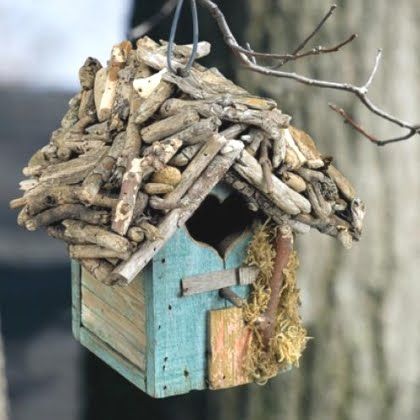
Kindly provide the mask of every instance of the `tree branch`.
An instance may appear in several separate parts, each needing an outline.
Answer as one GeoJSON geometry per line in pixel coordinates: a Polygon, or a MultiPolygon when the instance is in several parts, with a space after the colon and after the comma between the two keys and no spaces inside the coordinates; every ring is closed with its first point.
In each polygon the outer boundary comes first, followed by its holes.
{"type": "MultiPolygon", "coordinates": [[[[349,83],[340,83],[310,78],[293,72],[287,72],[261,65],[251,58],[260,54],[239,45],[228,24],[224,15],[216,3],[210,0],[198,0],[201,5],[207,9],[216,22],[225,42],[246,69],[265,75],[280,78],[285,78],[294,80],[305,85],[329,89],[348,92],[357,97],[362,104],[374,114],[398,126],[410,130],[407,134],[401,137],[377,141],[375,137],[371,136],[370,140],[378,145],[382,145],[398,141],[406,140],[420,133],[420,125],[400,119],[375,105],[367,95],[370,86],[378,69],[382,52],[379,51],[376,57],[375,64],[365,85],[361,86],[357,86],[349,83]]],[[[290,56],[295,56],[319,30],[334,11],[335,7],[332,7],[326,16],[310,35],[300,44],[290,56]]],[[[356,36],[352,36],[348,39],[334,48],[338,48],[350,42],[356,36]]],[[[360,129],[360,125],[358,132],[366,136],[360,129]]],[[[351,124],[354,129],[358,124],[351,124]]]]}

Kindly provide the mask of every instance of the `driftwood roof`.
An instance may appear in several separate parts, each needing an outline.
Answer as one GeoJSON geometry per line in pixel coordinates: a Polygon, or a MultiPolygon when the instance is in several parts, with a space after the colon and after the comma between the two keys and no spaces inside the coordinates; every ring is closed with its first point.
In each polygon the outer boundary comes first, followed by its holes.
{"type": "MultiPolygon", "coordinates": [[[[181,225],[185,223],[217,184],[222,180],[243,195],[250,208],[261,211],[279,224],[289,224],[295,232],[305,232],[312,227],[337,238],[347,247],[360,236],[364,209],[351,184],[331,163],[331,158],[321,156],[310,136],[290,124],[290,117],[279,110],[273,100],[254,96],[224,77],[218,70],[195,64],[188,78],[172,74],[166,69],[166,43],[158,44],[146,37],[139,40],[135,48],[127,41],[113,47],[110,61],[105,69],[96,59],[88,58],[79,73],[82,91],[69,101],[69,109],[49,143],[34,155],[22,172],[30,178],[22,182],[23,197],[12,201],[11,207],[22,207],[17,221],[30,231],[45,226],[49,235],[69,243],[70,256],[78,260],[95,276],[108,283],[130,282],[181,225]]],[[[184,64],[191,51],[191,46],[175,46],[173,66],[177,69],[184,64]]],[[[204,42],[199,44],[198,53],[201,57],[209,53],[210,45],[204,42]]]]}

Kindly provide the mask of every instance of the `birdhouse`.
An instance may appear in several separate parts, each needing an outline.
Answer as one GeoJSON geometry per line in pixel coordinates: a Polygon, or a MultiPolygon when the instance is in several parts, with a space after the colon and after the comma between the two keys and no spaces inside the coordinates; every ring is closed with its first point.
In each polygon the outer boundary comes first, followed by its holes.
{"type": "MultiPolygon", "coordinates": [[[[45,227],[49,235],[67,243],[72,264],[73,334],[88,349],[149,395],[160,398],[195,390],[227,388],[255,381],[261,383],[298,363],[308,339],[299,314],[299,290],[296,283],[297,254],[293,247],[294,236],[314,228],[337,239],[347,248],[361,236],[364,207],[351,184],[331,163],[332,158],[322,155],[309,135],[290,124],[290,117],[279,110],[273,100],[253,95],[224,77],[219,71],[194,64],[189,75],[174,74],[167,67],[167,46],[142,37],[135,46],[126,41],[113,47],[108,67],[102,67],[97,60],[89,58],[80,70],[81,92],[71,99],[68,111],[47,146],[36,152],[22,172],[30,178],[20,183],[25,195],[11,202],[12,208],[21,208],[17,222],[29,230],[45,227]]],[[[174,46],[172,66],[178,70],[188,59],[192,46],[174,46]]],[[[209,54],[210,45],[204,42],[198,45],[198,57],[209,54]]]]}

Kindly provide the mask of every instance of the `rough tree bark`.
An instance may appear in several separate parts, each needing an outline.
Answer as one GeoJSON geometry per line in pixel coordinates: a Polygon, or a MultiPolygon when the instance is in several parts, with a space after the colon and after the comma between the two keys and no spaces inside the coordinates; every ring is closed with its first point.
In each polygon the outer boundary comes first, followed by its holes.
{"type": "MultiPolygon", "coordinates": [[[[419,143],[416,139],[389,148],[376,148],[356,134],[327,109],[327,102],[331,99],[349,108],[359,121],[364,121],[370,129],[382,130],[381,135],[392,134],[384,122],[375,119],[344,95],[333,95],[329,92],[301,87],[291,81],[272,80],[240,71],[239,80],[252,90],[275,97],[284,111],[293,116],[294,124],[305,129],[314,136],[323,152],[335,156],[338,165],[355,184],[368,209],[363,240],[350,251],[343,250],[337,242],[314,232],[298,239],[301,263],[299,282],[303,296],[303,313],[310,335],[314,337],[303,357],[301,368],[283,375],[264,388],[251,387],[230,392],[233,404],[245,403],[246,418],[282,419],[386,419],[403,418],[413,420],[420,416],[420,407],[417,395],[420,377],[420,368],[417,360],[420,353],[420,314],[416,306],[420,296],[418,259],[419,255],[418,209],[420,188],[419,143]]],[[[301,73],[336,80],[360,81],[366,78],[378,47],[384,47],[384,63],[371,92],[376,100],[390,110],[414,120],[420,111],[418,70],[420,59],[415,53],[420,45],[419,13],[416,0],[402,0],[395,8],[388,2],[377,0],[367,3],[360,0],[343,2],[315,45],[345,37],[353,31],[360,32],[360,39],[347,50],[336,55],[301,61],[294,66],[301,73]]],[[[242,36],[257,50],[288,51],[310,30],[316,16],[321,16],[328,2],[280,0],[246,1],[248,13],[247,31],[242,36]]]]}
{"type": "MultiPolygon", "coordinates": [[[[311,133],[324,153],[335,156],[337,165],[355,184],[368,209],[362,241],[347,252],[332,238],[314,232],[297,239],[300,256],[299,284],[302,291],[304,320],[313,338],[304,354],[300,368],[284,374],[263,387],[252,385],[225,391],[195,393],[156,403],[136,392],[128,394],[132,404],[144,410],[144,403],[158,419],[198,418],[217,420],[254,420],[397,419],[414,420],[420,417],[419,387],[420,379],[420,313],[418,309],[420,298],[420,270],[418,264],[420,244],[419,222],[420,172],[420,142],[416,139],[383,148],[377,148],[356,134],[328,109],[327,102],[331,100],[344,107],[374,132],[387,137],[390,133],[387,124],[371,116],[346,95],[311,89],[286,80],[270,79],[238,70],[238,80],[252,92],[274,97],[284,111],[293,116],[294,124],[311,133]]],[[[356,31],[362,36],[345,51],[335,55],[312,58],[288,65],[301,73],[333,80],[359,82],[366,79],[378,47],[384,47],[383,63],[371,89],[372,97],[387,109],[407,119],[415,120],[420,112],[419,52],[420,46],[420,11],[417,0],[402,0],[397,4],[381,0],[340,2],[340,8],[313,45],[333,43],[356,31]]],[[[289,53],[314,26],[330,5],[328,1],[294,0],[231,0],[227,2],[218,1],[241,41],[249,41],[253,49],[289,53]]],[[[233,59],[222,44],[211,20],[201,12],[201,38],[212,41],[214,53],[207,60],[231,74],[232,68],[222,66],[233,59]]],[[[137,23],[157,8],[138,1],[137,23]]],[[[153,36],[167,37],[167,25],[163,24],[153,36]]],[[[189,42],[189,33],[179,31],[179,40],[189,42]]],[[[185,22],[180,27],[189,28],[189,14],[185,13],[185,22]]],[[[92,376],[92,384],[99,382],[92,376]]]]}

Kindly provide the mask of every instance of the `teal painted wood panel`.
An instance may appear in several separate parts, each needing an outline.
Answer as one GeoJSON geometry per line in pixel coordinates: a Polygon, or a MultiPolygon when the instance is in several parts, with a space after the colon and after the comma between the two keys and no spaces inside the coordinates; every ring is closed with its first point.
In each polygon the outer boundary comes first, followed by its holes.
{"type": "Polygon", "coordinates": [[[136,386],[146,392],[146,381],[144,372],[121,355],[84,327],[80,327],[80,343],[88,349],[104,362],[111,367],[136,386]]]}
{"type": "Polygon", "coordinates": [[[71,260],[71,275],[72,307],[72,331],[75,338],[79,340],[80,336],[81,316],[81,268],[78,262],[74,260],[71,260]]]}
{"type": "MultiPolygon", "coordinates": [[[[185,393],[194,389],[198,390],[207,388],[207,317],[208,311],[230,306],[216,291],[190,296],[181,297],[181,279],[186,276],[196,275],[213,271],[223,270],[227,265],[231,268],[241,266],[249,237],[244,237],[228,255],[226,263],[212,247],[194,241],[189,235],[185,228],[180,228],[168,243],[153,259],[152,276],[151,281],[145,283],[146,296],[148,304],[147,311],[147,341],[148,345],[147,362],[147,393],[158,398],[185,393]]],[[[248,287],[244,286],[235,288],[239,294],[245,297],[248,287]]]]}

